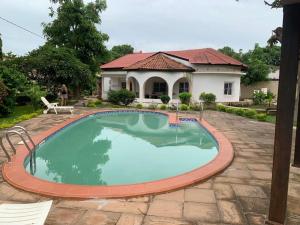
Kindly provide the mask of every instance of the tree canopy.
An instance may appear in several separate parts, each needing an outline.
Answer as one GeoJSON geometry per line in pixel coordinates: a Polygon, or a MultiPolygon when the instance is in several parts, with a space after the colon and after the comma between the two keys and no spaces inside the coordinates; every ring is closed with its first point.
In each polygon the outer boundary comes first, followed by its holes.
{"type": "Polygon", "coordinates": [[[49,16],[55,19],[48,24],[44,24],[44,34],[47,39],[47,42],[55,46],[64,47],[73,49],[76,55],[80,60],[82,62],[89,65],[91,70],[94,74],[99,70],[98,59],[105,56],[108,52],[104,43],[109,39],[108,35],[97,30],[96,25],[101,23],[100,13],[106,9],[106,0],[95,0],[94,2],[90,2],[86,4],[81,0],[52,0],[50,1],[58,4],[56,11],[51,7],[49,16]]]}
{"type": "Polygon", "coordinates": [[[0,36],[0,59],[1,61],[3,57],[2,46],[2,42],[1,33],[0,36]]]}
{"type": "Polygon", "coordinates": [[[228,46],[218,50],[223,53],[236,59],[247,65],[248,65],[247,73],[241,79],[243,84],[247,85],[252,84],[259,81],[263,81],[268,79],[268,74],[274,70],[276,70],[280,64],[280,56],[281,48],[278,46],[272,46],[260,47],[257,43],[253,50],[249,50],[248,52],[244,53],[242,51],[236,52],[228,46]]]}
{"type": "Polygon", "coordinates": [[[128,54],[133,53],[134,49],[131,45],[125,44],[121,45],[113,46],[111,50],[110,51],[110,56],[111,60],[114,60],[128,54]]]}

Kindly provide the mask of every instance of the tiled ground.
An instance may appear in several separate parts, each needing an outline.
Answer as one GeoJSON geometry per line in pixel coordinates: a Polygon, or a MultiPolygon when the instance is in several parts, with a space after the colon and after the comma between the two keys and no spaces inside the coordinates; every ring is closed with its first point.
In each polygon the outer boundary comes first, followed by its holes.
{"type": "MultiPolygon", "coordinates": [[[[274,130],[274,125],[250,120],[224,113],[210,111],[205,113],[205,119],[219,130],[223,132],[233,144],[236,156],[232,165],[222,173],[205,182],[180,190],[166,194],[131,199],[75,201],[56,199],[45,224],[66,225],[70,224],[81,225],[196,225],[232,225],[239,224],[258,225],[263,224],[266,217],[270,193],[270,186],[274,130]]],[[[300,169],[291,168],[288,208],[288,216],[287,225],[300,225],[300,169]]],[[[17,190],[6,183],[0,175],[0,202],[33,202],[46,200],[47,198],[17,190]]],[[[21,123],[33,135],[67,119],[71,115],[42,115],[37,118],[21,123]]],[[[5,161],[4,155],[0,151],[0,162],[5,161]]],[[[77,113],[84,111],[77,109],[77,113]]]]}

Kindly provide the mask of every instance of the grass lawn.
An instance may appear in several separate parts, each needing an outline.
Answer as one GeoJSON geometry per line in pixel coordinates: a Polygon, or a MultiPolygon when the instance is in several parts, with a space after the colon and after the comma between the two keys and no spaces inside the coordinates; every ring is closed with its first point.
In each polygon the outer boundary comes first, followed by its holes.
{"type": "Polygon", "coordinates": [[[37,116],[42,113],[42,110],[34,110],[33,106],[31,105],[26,105],[24,106],[16,106],[13,110],[13,111],[9,116],[4,118],[0,118],[0,129],[7,128],[11,127],[20,122],[26,120],[30,119],[37,116]]]}

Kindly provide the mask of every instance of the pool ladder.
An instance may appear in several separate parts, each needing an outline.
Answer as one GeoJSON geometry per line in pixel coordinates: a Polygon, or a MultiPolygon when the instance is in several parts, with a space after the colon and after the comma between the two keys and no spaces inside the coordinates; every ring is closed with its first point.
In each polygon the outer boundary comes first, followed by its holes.
{"type": "Polygon", "coordinates": [[[35,151],[36,145],[32,139],[28,132],[24,127],[18,126],[14,126],[6,131],[4,135],[0,137],[0,145],[5,154],[8,159],[9,162],[11,162],[11,157],[3,143],[3,139],[5,138],[10,146],[13,152],[13,154],[16,154],[16,149],[11,140],[10,139],[11,136],[16,135],[20,137],[23,143],[27,149],[30,155],[30,170],[33,175],[36,171],[36,155],[35,151]],[[26,136],[32,146],[32,148],[30,148],[30,147],[26,141],[26,136]]]}

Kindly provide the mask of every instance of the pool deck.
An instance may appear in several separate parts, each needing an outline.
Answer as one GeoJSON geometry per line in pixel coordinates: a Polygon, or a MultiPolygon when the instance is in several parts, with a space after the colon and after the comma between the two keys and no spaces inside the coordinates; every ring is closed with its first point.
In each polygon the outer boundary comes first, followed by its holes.
{"type": "MultiPolygon", "coordinates": [[[[235,155],[233,163],[223,172],[204,182],[176,191],[165,194],[129,199],[117,199],[109,200],[103,199],[82,201],[59,199],[55,199],[53,206],[45,224],[62,225],[72,224],[77,225],[155,225],[226,225],[242,224],[255,225],[263,225],[267,212],[270,194],[270,186],[273,148],[274,128],[273,124],[259,122],[229,114],[211,111],[206,111],[204,117],[207,121],[228,138],[234,147],[235,155]]],[[[300,169],[291,167],[289,191],[287,225],[300,225],[300,169]]],[[[4,181],[1,173],[0,178],[0,204],[5,202],[14,203],[27,203],[47,200],[48,198],[18,190],[4,181]]],[[[45,115],[20,123],[20,125],[26,127],[31,135],[36,135],[57,125],[69,119],[72,115],[64,114],[58,115],[51,114],[45,115]]],[[[89,109],[76,109],[75,114],[89,112],[89,109]]],[[[4,153],[0,151],[0,168],[5,158],[4,153]]],[[[14,139],[15,144],[20,141],[14,139]]]]}

